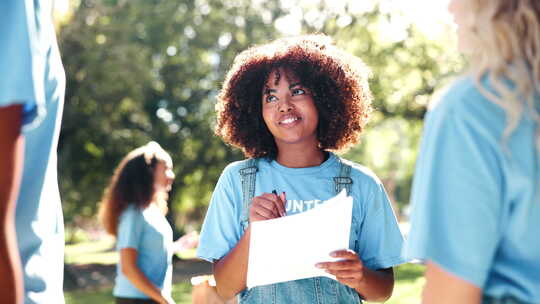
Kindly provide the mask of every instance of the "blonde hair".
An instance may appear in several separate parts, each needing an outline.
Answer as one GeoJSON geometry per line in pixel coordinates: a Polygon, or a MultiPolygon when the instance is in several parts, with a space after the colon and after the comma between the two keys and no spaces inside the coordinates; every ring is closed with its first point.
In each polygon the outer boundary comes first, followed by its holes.
{"type": "MultiPolygon", "coordinates": [[[[507,123],[503,136],[505,141],[515,129],[525,111],[529,111],[533,119],[540,125],[540,117],[535,108],[535,99],[540,91],[540,0],[475,0],[470,2],[476,17],[471,32],[476,44],[474,48],[479,51],[471,54],[471,67],[477,86],[482,94],[505,110],[507,119],[507,123]],[[486,89],[481,83],[482,77],[486,77],[492,87],[493,92],[486,89]],[[508,80],[512,85],[508,86],[508,80]]],[[[536,139],[536,146],[540,151],[540,136],[537,132],[536,139]]]]}

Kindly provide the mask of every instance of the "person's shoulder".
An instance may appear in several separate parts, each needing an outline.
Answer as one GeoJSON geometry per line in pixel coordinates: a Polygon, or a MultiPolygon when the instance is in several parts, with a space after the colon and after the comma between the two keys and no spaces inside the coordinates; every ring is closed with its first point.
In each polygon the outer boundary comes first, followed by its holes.
{"type": "Polygon", "coordinates": [[[432,112],[436,110],[439,111],[443,110],[447,110],[451,108],[459,108],[466,104],[468,100],[474,99],[479,92],[478,91],[472,78],[468,76],[461,76],[453,81],[448,85],[439,90],[440,94],[434,94],[435,96],[439,95],[430,102],[428,106],[428,111],[432,112]]]}
{"type": "Polygon", "coordinates": [[[489,135],[488,137],[497,141],[504,129],[505,123],[505,112],[502,107],[491,101],[481,92],[480,87],[487,92],[493,93],[488,81],[484,79],[477,81],[471,76],[463,76],[455,81],[448,89],[440,101],[430,108],[426,116],[427,126],[438,128],[445,128],[450,127],[452,129],[457,125],[467,126],[468,129],[472,128],[479,134],[489,135]]]}
{"type": "Polygon", "coordinates": [[[501,107],[487,99],[487,97],[480,91],[479,86],[481,86],[488,92],[493,92],[487,80],[483,79],[478,82],[471,75],[466,75],[458,78],[445,90],[443,97],[435,101],[430,106],[429,112],[441,115],[445,115],[445,113],[453,113],[464,118],[478,118],[488,114],[492,116],[504,115],[504,111],[501,107]]]}
{"type": "Polygon", "coordinates": [[[351,178],[353,179],[353,183],[356,182],[365,185],[376,187],[382,184],[382,183],[378,176],[371,169],[364,165],[345,159],[341,158],[341,161],[345,164],[351,167],[351,178]]]}
{"type": "Polygon", "coordinates": [[[264,159],[258,158],[256,159],[252,158],[248,158],[250,159],[246,159],[232,162],[228,164],[224,169],[222,175],[227,176],[235,175],[239,175],[241,170],[246,169],[250,167],[259,167],[264,159]]]}
{"type": "Polygon", "coordinates": [[[121,215],[121,219],[122,219],[134,218],[142,216],[142,210],[134,204],[129,204],[123,211],[121,215]]]}

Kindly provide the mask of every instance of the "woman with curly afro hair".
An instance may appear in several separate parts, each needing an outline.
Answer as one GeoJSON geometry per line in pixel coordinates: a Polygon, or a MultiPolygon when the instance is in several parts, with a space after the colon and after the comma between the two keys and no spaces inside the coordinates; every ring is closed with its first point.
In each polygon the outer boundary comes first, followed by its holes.
{"type": "Polygon", "coordinates": [[[268,44],[252,47],[238,55],[226,77],[222,90],[218,96],[216,133],[227,143],[240,148],[248,159],[230,164],[223,172],[215,188],[203,227],[197,255],[213,263],[217,291],[225,300],[238,295],[239,303],[359,303],[363,299],[371,301],[384,301],[391,296],[394,282],[392,266],[403,262],[401,256],[402,238],[387,196],[380,181],[369,169],[338,157],[334,152],[342,152],[357,143],[371,112],[371,95],[367,84],[368,69],[360,59],[339,49],[324,34],[279,39],[268,44]],[[353,211],[349,248],[330,253],[338,262],[322,262],[313,266],[334,276],[336,280],[321,276],[255,287],[246,289],[248,252],[251,232],[250,223],[301,213],[323,203],[344,189],[353,197],[353,211]]]}

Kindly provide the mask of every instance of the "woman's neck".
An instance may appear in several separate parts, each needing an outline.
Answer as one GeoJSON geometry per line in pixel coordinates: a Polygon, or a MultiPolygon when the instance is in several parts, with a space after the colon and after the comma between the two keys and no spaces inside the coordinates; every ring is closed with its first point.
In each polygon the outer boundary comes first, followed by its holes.
{"type": "Polygon", "coordinates": [[[168,212],[168,201],[167,203],[168,197],[168,193],[164,192],[155,192],[153,196],[152,200],[150,204],[154,204],[165,216],[168,212]]]}
{"type": "Polygon", "coordinates": [[[318,148],[312,149],[295,149],[290,147],[287,149],[283,149],[279,151],[276,160],[278,163],[286,167],[293,168],[301,168],[318,166],[325,161],[325,152],[318,148]]]}

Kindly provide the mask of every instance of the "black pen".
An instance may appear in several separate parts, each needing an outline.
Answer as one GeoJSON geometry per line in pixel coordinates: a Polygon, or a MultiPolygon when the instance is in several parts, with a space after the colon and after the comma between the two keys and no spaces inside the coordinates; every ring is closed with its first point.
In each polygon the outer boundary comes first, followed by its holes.
{"type": "MultiPolygon", "coordinates": [[[[277,197],[281,199],[281,198],[278,194],[276,190],[274,190],[276,189],[272,190],[272,193],[277,196],[277,197]]],[[[280,212],[280,214],[282,217],[286,215],[285,214],[281,214],[280,212]]],[[[285,208],[285,205],[284,206],[285,208]]]]}

